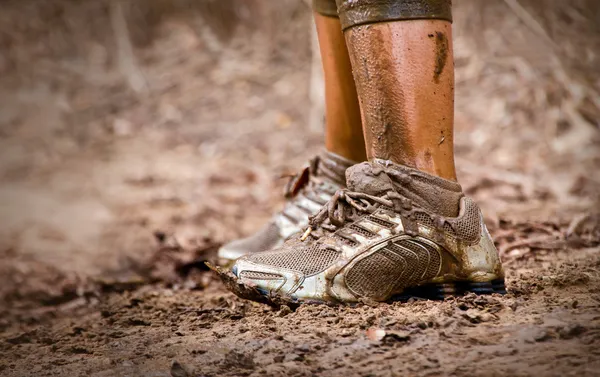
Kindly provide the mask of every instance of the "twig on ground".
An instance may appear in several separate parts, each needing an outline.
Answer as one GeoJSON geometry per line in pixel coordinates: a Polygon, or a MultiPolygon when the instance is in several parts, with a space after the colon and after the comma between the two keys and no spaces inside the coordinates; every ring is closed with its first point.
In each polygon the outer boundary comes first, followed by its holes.
{"type": "Polygon", "coordinates": [[[566,244],[564,240],[558,239],[553,236],[540,236],[536,237],[518,240],[507,244],[500,247],[499,250],[500,255],[505,255],[512,250],[523,247],[527,247],[531,248],[540,249],[552,250],[564,248],[566,244]]]}
{"type": "Polygon", "coordinates": [[[568,238],[579,232],[584,223],[592,216],[589,214],[581,214],[573,218],[573,219],[569,225],[565,233],[565,237],[568,238]]]}

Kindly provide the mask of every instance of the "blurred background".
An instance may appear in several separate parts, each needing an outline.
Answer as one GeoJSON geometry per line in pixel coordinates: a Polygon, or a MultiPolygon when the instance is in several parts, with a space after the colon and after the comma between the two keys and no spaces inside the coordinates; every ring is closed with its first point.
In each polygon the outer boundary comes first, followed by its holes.
{"type": "MultiPolygon", "coordinates": [[[[310,6],[300,0],[81,0],[1,0],[0,23],[0,275],[7,277],[0,290],[0,304],[13,309],[68,302],[101,283],[103,287],[169,278],[173,260],[155,253],[166,248],[202,252],[257,229],[282,204],[283,175],[294,172],[322,147],[322,93],[319,62],[314,47],[310,6]]],[[[593,0],[455,0],[454,5],[454,33],[456,72],[456,152],[461,184],[480,203],[505,260],[520,258],[535,248],[544,252],[571,247],[566,237],[576,233],[582,246],[598,246],[600,201],[600,2],[593,0]]]]}

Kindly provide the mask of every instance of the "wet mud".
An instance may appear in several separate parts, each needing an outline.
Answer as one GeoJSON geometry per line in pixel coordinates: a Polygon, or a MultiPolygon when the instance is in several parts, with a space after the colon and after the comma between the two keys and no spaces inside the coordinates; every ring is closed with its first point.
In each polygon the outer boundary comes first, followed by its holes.
{"type": "Polygon", "coordinates": [[[448,39],[445,33],[441,32],[435,32],[435,46],[436,53],[434,74],[433,77],[435,82],[439,84],[440,76],[445,68],[448,57],[449,52],[449,48],[448,39]]]}
{"type": "Polygon", "coordinates": [[[115,375],[148,376],[303,376],[325,375],[342,376],[444,375],[467,376],[520,375],[556,376],[563,375],[596,375],[600,364],[600,255],[598,251],[582,250],[569,256],[570,262],[563,260],[523,261],[509,268],[508,294],[481,296],[471,294],[442,301],[412,300],[390,304],[361,304],[354,307],[331,307],[320,305],[303,305],[296,308],[283,305],[270,306],[240,299],[226,290],[216,276],[205,290],[173,289],[150,285],[138,290],[106,295],[76,307],[28,317],[28,324],[4,323],[0,346],[3,356],[0,367],[3,376],[37,375],[104,376],[115,375]]]}

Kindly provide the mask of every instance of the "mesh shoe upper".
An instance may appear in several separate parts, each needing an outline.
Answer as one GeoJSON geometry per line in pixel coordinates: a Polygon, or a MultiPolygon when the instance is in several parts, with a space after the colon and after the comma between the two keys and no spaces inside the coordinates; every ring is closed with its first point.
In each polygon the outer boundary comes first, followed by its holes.
{"type": "Polygon", "coordinates": [[[338,191],[332,198],[310,221],[310,230],[301,243],[298,238],[292,239],[276,250],[244,257],[237,261],[232,271],[244,282],[255,285],[266,291],[299,299],[354,301],[361,297],[384,300],[408,287],[439,279],[491,280],[503,275],[495,248],[483,223],[479,209],[471,199],[464,197],[461,187],[456,183],[383,161],[355,165],[347,171],[348,189],[338,191]],[[270,280],[249,276],[256,273],[269,274],[270,280]]]}
{"type": "Polygon", "coordinates": [[[345,186],[345,170],[354,163],[330,152],[325,151],[311,161],[310,165],[299,174],[293,177],[286,187],[285,194],[288,199],[283,209],[258,231],[248,237],[230,242],[222,246],[219,252],[219,259],[232,261],[244,255],[270,250],[282,245],[284,241],[294,234],[303,230],[308,225],[308,217],[318,211],[331,197],[337,190],[345,186]]]}
{"type": "Polygon", "coordinates": [[[339,256],[340,252],[333,248],[329,248],[324,245],[314,242],[310,243],[300,243],[286,244],[284,248],[274,251],[255,254],[248,258],[255,263],[277,267],[297,271],[307,276],[319,273],[331,265],[339,256]]]}

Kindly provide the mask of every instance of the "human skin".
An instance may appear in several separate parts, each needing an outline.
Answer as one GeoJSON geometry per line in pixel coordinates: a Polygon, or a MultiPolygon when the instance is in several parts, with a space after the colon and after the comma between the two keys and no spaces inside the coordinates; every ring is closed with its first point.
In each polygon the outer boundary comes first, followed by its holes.
{"type": "Polygon", "coordinates": [[[454,70],[451,23],[447,20],[429,19],[416,19],[357,25],[346,29],[345,34],[359,99],[368,159],[381,158],[448,179],[456,180],[453,149],[454,81],[454,70]]]}
{"type": "Polygon", "coordinates": [[[365,161],[367,157],[365,147],[359,104],[348,51],[339,19],[335,17],[327,16],[314,12],[315,21],[324,70],[326,113],[325,145],[328,150],[356,162],[365,161]]]}

